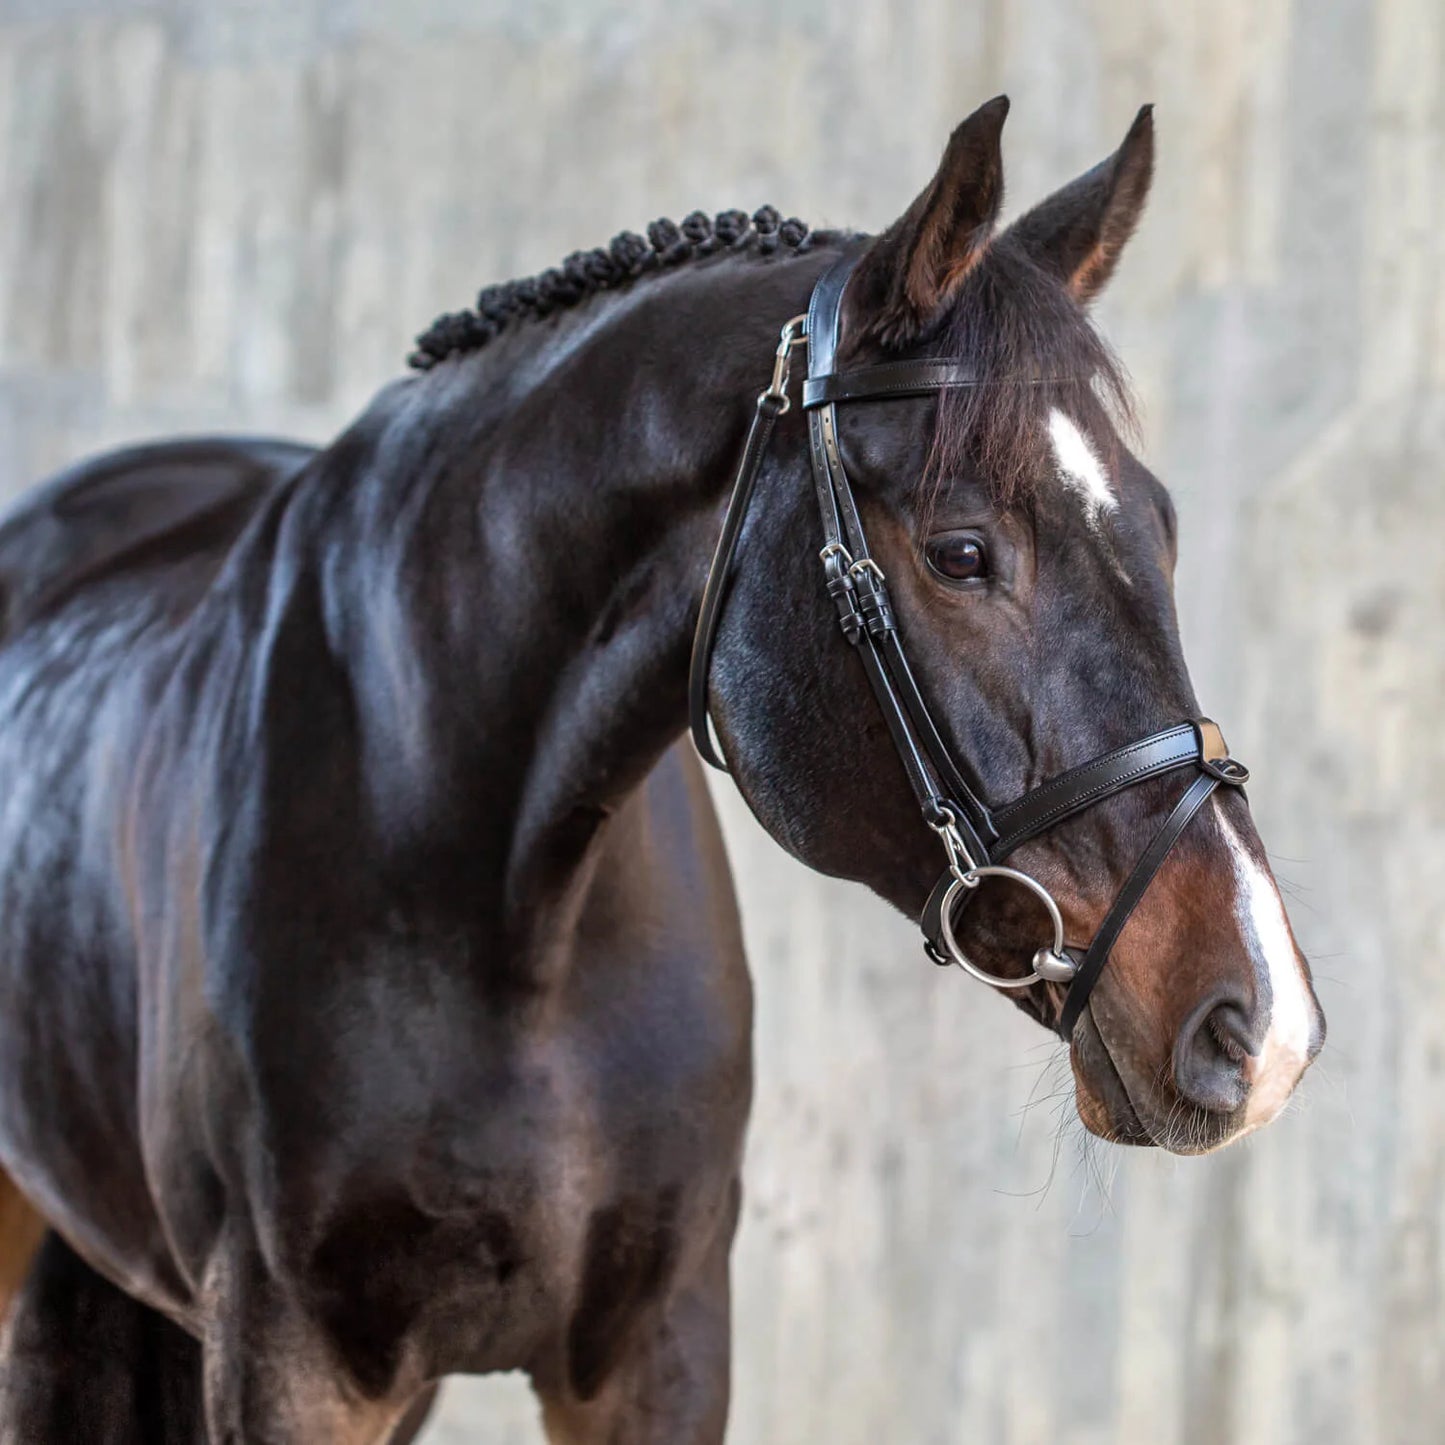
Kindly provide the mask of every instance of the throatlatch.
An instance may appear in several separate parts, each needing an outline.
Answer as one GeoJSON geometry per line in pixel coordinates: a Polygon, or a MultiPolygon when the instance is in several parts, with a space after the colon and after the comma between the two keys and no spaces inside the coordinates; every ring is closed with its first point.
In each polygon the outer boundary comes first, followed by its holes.
{"type": "Polygon", "coordinates": [[[1243,787],[1249,772],[1229,755],[1219,728],[1207,718],[1194,719],[1126,745],[1054,777],[1009,804],[991,810],[949,752],[908,665],[883,571],[871,556],[838,441],[838,404],[912,397],[978,383],[968,366],[942,358],[893,362],[835,371],[841,301],[856,260],[847,257],[828,269],[814,287],[808,311],[783,326],[769,386],[759,395],[707,579],[692,649],[689,683],[690,726],[698,752],[712,767],[728,771],[710,733],[707,696],[710,665],[745,518],[776,421],[790,409],[789,384],[793,350],[808,347],[808,372],[803,388],[812,472],[821,517],[823,582],[846,640],[856,649],[925,822],[940,839],[947,863],[919,919],[929,956],[1001,989],[1018,989],[1043,981],[1068,985],[1056,1027],[1067,1042],[1124,926],[1183,831],[1218,786],[1243,787]],[[1087,949],[1068,947],[1059,906],[1041,882],[1003,862],[1017,847],[1065,820],[1141,781],[1180,769],[1189,769],[1193,778],[1125,881],[1087,949]],[[1051,921],[1051,936],[1034,953],[1028,974],[1017,977],[993,975],[970,961],[954,934],[960,910],[990,878],[1023,887],[1041,903],[1051,921]]]}

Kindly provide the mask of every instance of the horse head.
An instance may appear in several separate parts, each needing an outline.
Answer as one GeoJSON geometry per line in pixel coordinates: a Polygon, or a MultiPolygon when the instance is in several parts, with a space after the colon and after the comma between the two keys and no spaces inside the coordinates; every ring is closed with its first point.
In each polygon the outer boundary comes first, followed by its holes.
{"type": "Polygon", "coordinates": [[[955,130],[935,176],[899,220],[854,255],[821,335],[817,291],[805,338],[813,357],[807,415],[780,416],[775,457],[751,519],[709,675],[713,717],[745,798],[767,829],[813,868],[862,882],[914,917],[939,897],[939,799],[949,792],[926,742],[909,737],[911,704],[869,699],[869,679],[843,645],[809,563],[821,540],[808,459],[824,500],[824,561],[854,644],[894,628],[943,752],[960,763],[956,789],[979,797],[980,828],[1022,812],[997,806],[1023,794],[1038,826],[967,848],[953,832],[942,910],[950,953],[1002,981],[1030,1014],[1068,1034],[1080,1117],[1099,1136],[1186,1152],[1209,1150],[1275,1117],[1321,1044],[1324,1023],[1241,787],[1244,777],[1198,709],[1182,652],[1173,596],[1176,517],[1165,487],[1129,449],[1129,394],[1120,368],[1087,315],[1140,218],[1153,168],[1153,127],[1146,107],[1115,154],[999,232],[1006,100],[985,104],[955,130]],[[1186,796],[1177,771],[1128,770],[1142,737],[1158,752],[1160,735],[1182,747],[1198,785],[1186,796]],[[1102,928],[1113,941],[1085,1006],[1067,1005],[1071,980],[1102,928]],[[828,514],[854,506],[870,547],[861,563],[847,525],[831,536],[828,514]],[[1039,949],[1040,902],[1055,902],[1062,947],[1039,949]],[[837,377],[817,377],[820,347],[837,377]],[[1105,754],[1106,769],[1070,774],[1105,754]],[[1051,792],[1072,802],[1049,813],[1051,792]]]}

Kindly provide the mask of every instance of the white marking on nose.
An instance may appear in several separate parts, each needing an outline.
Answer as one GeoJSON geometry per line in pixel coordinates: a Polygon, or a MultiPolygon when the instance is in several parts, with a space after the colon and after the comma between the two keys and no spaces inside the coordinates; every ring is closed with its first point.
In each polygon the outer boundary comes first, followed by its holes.
{"type": "Polygon", "coordinates": [[[1097,528],[1103,513],[1114,510],[1118,503],[1103,466],[1088,440],[1069,416],[1059,408],[1052,408],[1049,417],[1049,435],[1060,480],[1081,498],[1090,525],[1097,528]]]}
{"type": "Polygon", "coordinates": [[[1248,1129],[1271,1121],[1283,1107],[1307,1063],[1312,1027],[1312,1012],[1295,945],[1276,884],[1246,848],[1216,799],[1216,815],[1230,851],[1240,900],[1240,918],[1258,964],[1264,968],[1272,994],[1269,1026],[1259,1054],[1251,1059],[1253,1083],[1246,1110],[1245,1125],[1248,1129]]]}

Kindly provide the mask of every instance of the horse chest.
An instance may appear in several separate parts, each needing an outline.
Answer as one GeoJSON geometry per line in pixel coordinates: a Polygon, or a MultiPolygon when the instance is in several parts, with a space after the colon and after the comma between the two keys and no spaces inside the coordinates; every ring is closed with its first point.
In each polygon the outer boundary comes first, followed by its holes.
{"type": "Polygon", "coordinates": [[[468,972],[407,951],[354,971],[326,1007],[310,1008],[279,1037],[257,1043],[252,1089],[264,1100],[264,1134],[279,1192],[253,1202],[258,1233],[280,1240],[299,1291],[318,1301],[317,1313],[361,1377],[385,1375],[400,1344],[369,1364],[366,1352],[393,1333],[434,1371],[519,1367],[571,1330],[607,1339],[698,1264],[731,1200],[750,1093],[750,1007],[740,958],[693,950],[655,932],[588,942],[548,997],[503,1007],[481,994],[468,972]]]}

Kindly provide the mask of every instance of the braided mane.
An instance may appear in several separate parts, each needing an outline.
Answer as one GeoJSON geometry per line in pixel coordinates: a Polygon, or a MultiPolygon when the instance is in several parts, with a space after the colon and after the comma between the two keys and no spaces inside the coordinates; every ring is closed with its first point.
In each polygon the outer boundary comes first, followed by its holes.
{"type": "Polygon", "coordinates": [[[597,292],[619,288],[646,274],[724,250],[750,250],[761,256],[784,250],[797,253],[820,236],[797,218],[783,219],[775,208],[765,205],[749,216],[741,210],[727,210],[713,217],[697,210],[678,224],[663,217],[648,226],[646,237],[625,230],[605,248],[574,252],[558,266],[533,277],[488,286],[479,295],[474,309],[443,314],[418,337],[408,364],[423,371],[454,355],[478,350],[517,321],[543,317],[575,305],[597,292]]]}
{"type": "MultiPolygon", "coordinates": [[[[980,381],[945,393],[940,397],[928,470],[935,486],[970,471],[985,478],[1002,501],[1029,496],[1037,478],[1053,470],[1047,440],[1051,408],[1061,406],[1094,437],[1134,433],[1128,376],[1079,305],[1036,265],[1008,231],[988,247],[964,278],[947,318],[936,327],[932,350],[970,363],[980,381]]],[[[732,209],[713,217],[696,210],[679,223],[663,218],[649,225],[645,236],[625,230],[605,248],[577,252],[539,275],[486,287],[471,310],[443,314],[418,338],[408,364],[423,372],[454,356],[475,352],[513,325],[574,307],[595,293],[623,288],[641,277],[722,252],[796,255],[856,232],[812,231],[805,223],[764,205],[751,215],[732,209]]]]}

